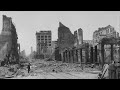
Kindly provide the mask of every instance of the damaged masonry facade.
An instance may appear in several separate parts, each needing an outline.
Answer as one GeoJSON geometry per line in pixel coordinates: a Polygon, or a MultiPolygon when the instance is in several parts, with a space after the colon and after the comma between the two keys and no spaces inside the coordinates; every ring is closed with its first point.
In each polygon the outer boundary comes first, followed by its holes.
{"type": "Polygon", "coordinates": [[[24,50],[20,52],[20,45],[18,42],[18,37],[16,27],[12,20],[12,18],[5,15],[3,15],[3,19],[2,30],[0,36],[0,78],[23,79],[84,79],[115,79],[119,79],[120,75],[120,67],[119,69],[120,63],[119,65],[120,59],[120,39],[119,34],[110,24],[106,27],[99,28],[94,32],[93,33],[93,40],[83,40],[83,29],[79,28],[72,33],[69,28],[60,22],[59,21],[58,32],[58,37],[57,41],[52,41],[52,34],[51,30],[46,30],[48,31],[42,30],[36,33],[36,51],[33,51],[33,49],[31,46],[31,52],[30,56],[26,56],[25,51],[26,50],[24,50]]]}
{"type": "Polygon", "coordinates": [[[0,35],[0,59],[1,65],[13,63],[19,63],[19,47],[18,49],[19,45],[17,42],[17,38],[18,39],[15,26],[12,21],[12,18],[10,17],[5,16],[7,15],[3,15],[3,24],[2,31],[0,35]]]}

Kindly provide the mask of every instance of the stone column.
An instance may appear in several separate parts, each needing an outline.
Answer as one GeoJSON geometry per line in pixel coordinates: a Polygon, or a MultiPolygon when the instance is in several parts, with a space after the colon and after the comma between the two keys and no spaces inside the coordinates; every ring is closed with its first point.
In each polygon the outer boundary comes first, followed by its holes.
{"type": "Polygon", "coordinates": [[[72,62],[71,60],[72,64],[74,61],[74,50],[72,48],[71,52],[72,50],[72,62]]]}
{"type": "Polygon", "coordinates": [[[64,51],[64,62],[66,62],[66,51],[64,51]]]}
{"type": "Polygon", "coordinates": [[[90,52],[90,63],[93,63],[93,47],[91,47],[90,52]]]}
{"type": "Polygon", "coordinates": [[[68,63],[68,50],[66,50],[66,63],[68,63]]]}
{"type": "Polygon", "coordinates": [[[70,50],[68,50],[68,64],[70,61],[70,50]]]}
{"type": "Polygon", "coordinates": [[[71,56],[70,49],[68,53],[69,53],[69,64],[71,60],[71,56]]]}
{"type": "Polygon", "coordinates": [[[65,50],[63,53],[63,64],[65,61],[65,50]]]}
{"type": "Polygon", "coordinates": [[[111,44],[111,61],[114,61],[113,52],[113,44],[111,44]]]}
{"type": "Polygon", "coordinates": [[[68,51],[70,52],[70,63],[72,63],[73,56],[72,55],[72,50],[68,51]]]}
{"type": "Polygon", "coordinates": [[[74,49],[74,59],[73,63],[77,62],[76,61],[76,49],[74,49]]]}
{"type": "Polygon", "coordinates": [[[77,62],[76,61],[76,53],[75,49],[73,50],[74,54],[74,58],[73,63],[77,62]]]}
{"type": "Polygon", "coordinates": [[[85,50],[85,64],[87,64],[89,58],[88,47],[86,47],[85,50]]]}
{"type": "Polygon", "coordinates": [[[104,59],[104,44],[102,44],[101,47],[101,54],[102,62],[102,66],[103,66],[105,62],[104,59]]]}
{"type": "Polygon", "coordinates": [[[80,48],[80,62],[81,64],[83,60],[82,59],[82,48],[80,48]]]}
{"type": "Polygon", "coordinates": [[[61,61],[63,61],[63,52],[61,52],[61,61]]]}
{"type": "Polygon", "coordinates": [[[95,46],[95,63],[98,63],[97,56],[97,46],[95,46]]]}
{"type": "Polygon", "coordinates": [[[58,61],[59,57],[59,52],[58,48],[55,48],[55,60],[58,61]]]}
{"type": "Polygon", "coordinates": [[[62,56],[60,52],[59,55],[59,61],[62,61],[62,56]]]}
{"type": "Polygon", "coordinates": [[[65,55],[65,61],[64,61],[66,64],[66,57],[67,59],[66,54],[66,50],[64,51],[65,55]]]}
{"type": "Polygon", "coordinates": [[[76,63],[78,63],[78,49],[76,49],[76,63]]]}
{"type": "Polygon", "coordinates": [[[68,64],[68,50],[66,50],[66,61],[68,64]]]}

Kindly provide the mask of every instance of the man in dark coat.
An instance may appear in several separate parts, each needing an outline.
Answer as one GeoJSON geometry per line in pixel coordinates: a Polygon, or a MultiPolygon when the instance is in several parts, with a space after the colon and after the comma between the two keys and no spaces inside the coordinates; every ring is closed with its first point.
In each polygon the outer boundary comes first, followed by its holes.
{"type": "Polygon", "coordinates": [[[28,65],[28,74],[30,71],[30,62],[28,65]]]}

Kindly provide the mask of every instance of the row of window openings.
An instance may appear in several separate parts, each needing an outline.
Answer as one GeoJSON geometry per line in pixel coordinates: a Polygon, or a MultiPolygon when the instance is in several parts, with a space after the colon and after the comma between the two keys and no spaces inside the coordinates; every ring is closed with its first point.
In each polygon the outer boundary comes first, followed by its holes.
{"type": "Polygon", "coordinates": [[[102,38],[97,38],[99,39],[94,41],[99,42],[101,40],[98,40],[102,38]]]}
{"type": "MultiPolygon", "coordinates": [[[[51,46],[51,44],[47,44],[47,46],[51,46]]],[[[41,45],[42,48],[44,45],[41,45]]]]}
{"type": "MultiPolygon", "coordinates": [[[[106,36],[114,36],[115,38],[116,34],[110,34],[106,36]]],[[[100,39],[99,35],[97,38],[100,39]]]]}
{"type": "Polygon", "coordinates": [[[51,38],[36,38],[40,40],[41,39],[42,40],[46,39],[47,40],[51,40],[51,38]]]}
{"type": "Polygon", "coordinates": [[[51,41],[44,41],[46,42],[42,41],[37,43],[51,43],[51,41]]]}
{"type": "MultiPolygon", "coordinates": [[[[108,29],[107,31],[106,29],[106,33],[108,33],[112,32],[112,29],[108,29]]],[[[99,33],[98,34],[99,35],[101,35],[103,33],[101,32],[99,33]]],[[[96,34],[96,35],[97,35],[97,34],[96,34]]]]}
{"type": "MultiPolygon", "coordinates": [[[[41,38],[51,38],[51,36],[41,36],[41,38]]],[[[40,38],[40,36],[37,37],[40,38]]]]}
{"type": "MultiPolygon", "coordinates": [[[[111,33],[106,36],[115,36],[115,34],[113,33],[111,33]]],[[[99,36],[96,37],[99,38],[99,36]]]]}
{"type": "Polygon", "coordinates": [[[45,40],[52,40],[50,39],[37,39],[42,41],[45,40]]]}
{"type": "MultiPolygon", "coordinates": [[[[51,40],[51,38],[49,39],[42,39],[40,40],[51,40]]],[[[39,40],[41,39],[39,38],[37,39],[39,40]]]]}
{"type": "Polygon", "coordinates": [[[37,42],[37,43],[42,45],[43,44],[51,44],[51,42],[37,42]]]}

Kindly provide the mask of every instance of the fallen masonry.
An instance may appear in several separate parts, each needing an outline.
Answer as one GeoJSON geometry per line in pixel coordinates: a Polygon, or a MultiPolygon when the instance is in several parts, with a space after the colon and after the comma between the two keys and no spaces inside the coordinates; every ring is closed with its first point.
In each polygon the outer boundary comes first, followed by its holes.
{"type": "MultiPolygon", "coordinates": [[[[16,77],[13,77],[17,79],[18,78],[22,78],[20,79],[30,77],[32,78],[32,75],[35,80],[35,78],[39,79],[43,77],[38,77],[42,75],[45,80],[44,76],[45,78],[46,76],[48,80],[49,79],[53,78],[54,75],[58,75],[56,77],[60,79],[67,79],[69,77],[70,80],[72,78],[73,80],[73,77],[78,79],[78,77],[73,75],[76,73],[77,73],[77,75],[83,75],[81,74],[86,73],[86,75],[88,74],[96,76],[95,78],[94,76],[95,80],[99,72],[101,71],[97,68],[91,68],[86,65],[83,65],[83,69],[84,68],[82,71],[81,66],[80,64],[72,64],[59,62],[53,61],[55,62],[51,61],[53,62],[49,61],[46,61],[42,62],[44,61],[40,61],[36,63],[31,63],[31,70],[29,74],[26,69],[22,70],[22,68],[19,72],[21,71],[22,73],[17,74],[16,77]]],[[[82,76],[81,77],[82,80],[82,76]]],[[[88,78],[90,78],[89,76],[88,78]]],[[[92,76],[91,78],[93,78],[92,76]]],[[[87,77],[86,78],[87,80],[87,77]]]]}
{"type": "Polygon", "coordinates": [[[0,76],[3,77],[9,77],[16,73],[17,70],[19,65],[18,66],[19,62],[19,53],[20,49],[19,45],[20,46],[17,42],[17,38],[18,39],[15,25],[12,21],[12,18],[10,17],[5,16],[7,15],[3,15],[3,26],[2,31],[0,35],[0,76]]]}

